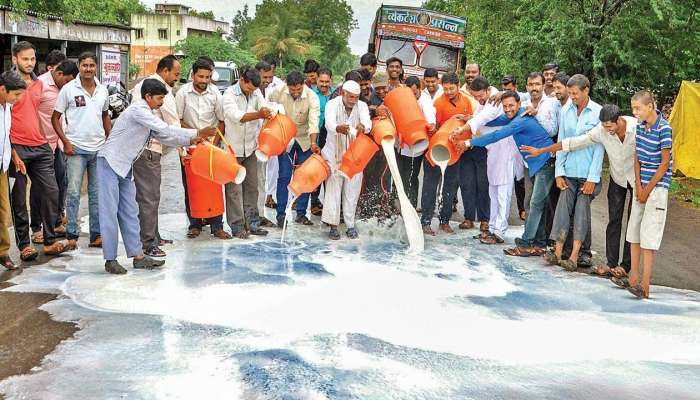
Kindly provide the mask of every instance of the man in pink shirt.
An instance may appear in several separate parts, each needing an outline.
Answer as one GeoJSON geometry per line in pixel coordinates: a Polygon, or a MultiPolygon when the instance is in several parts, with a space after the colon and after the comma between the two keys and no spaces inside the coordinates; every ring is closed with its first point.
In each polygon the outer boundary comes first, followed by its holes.
{"type": "MultiPolygon", "coordinates": [[[[65,199],[67,183],[66,166],[66,157],[63,152],[63,145],[51,124],[51,118],[59,91],[64,85],[74,79],[79,73],[77,65],[73,61],[67,60],[63,53],[52,51],[47,59],[47,72],[37,78],[44,84],[38,108],[38,112],[40,127],[54,154],[54,167],[59,194],[58,200],[59,210],[57,217],[55,231],[56,235],[65,235],[65,228],[62,222],[63,213],[65,208],[65,199]]],[[[32,241],[37,244],[43,244],[42,222],[40,211],[40,203],[42,194],[38,191],[36,186],[32,186],[30,192],[30,201],[32,241]]]]}

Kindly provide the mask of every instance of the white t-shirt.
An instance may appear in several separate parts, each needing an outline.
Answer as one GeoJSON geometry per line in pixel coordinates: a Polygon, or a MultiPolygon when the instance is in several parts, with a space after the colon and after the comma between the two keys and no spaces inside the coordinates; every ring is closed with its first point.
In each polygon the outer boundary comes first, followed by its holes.
{"type": "Polygon", "coordinates": [[[96,88],[91,96],[82,86],[79,76],[63,86],[59,93],[54,110],[64,114],[66,123],[66,136],[73,145],[83,150],[93,152],[99,151],[105,141],[105,133],[103,123],[102,114],[109,109],[109,96],[107,87],[96,81],[96,88]]]}

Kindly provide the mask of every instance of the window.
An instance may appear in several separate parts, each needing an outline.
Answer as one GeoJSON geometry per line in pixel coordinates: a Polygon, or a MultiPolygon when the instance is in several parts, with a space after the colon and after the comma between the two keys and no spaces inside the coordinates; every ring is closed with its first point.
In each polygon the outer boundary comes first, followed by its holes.
{"type": "Polygon", "coordinates": [[[217,82],[230,82],[232,78],[231,75],[231,69],[227,68],[219,67],[215,67],[215,70],[218,74],[218,78],[217,82]]]}
{"type": "Polygon", "coordinates": [[[457,65],[457,50],[443,47],[433,44],[431,44],[425,48],[421,55],[420,66],[424,68],[434,68],[442,71],[455,72],[457,65]]]}
{"type": "Polygon", "coordinates": [[[378,56],[378,60],[382,62],[386,62],[386,60],[392,57],[396,57],[402,60],[404,66],[412,66],[416,64],[417,56],[412,44],[412,42],[398,39],[381,39],[378,56]]]}
{"type": "Polygon", "coordinates": [[[160,41],[161,40],[168,40],[167,29],[158,29],[158,33],[160,41]]]}
{"type": "Polygon", "coordinates": [[[136,39],[143,39],[143,29],[135,29],[135,35],[136,39]]]}
{"type": "Polygon", "coordinates": [[[180,30],[176,30],[176,36],[180,36],[180,30]]]}

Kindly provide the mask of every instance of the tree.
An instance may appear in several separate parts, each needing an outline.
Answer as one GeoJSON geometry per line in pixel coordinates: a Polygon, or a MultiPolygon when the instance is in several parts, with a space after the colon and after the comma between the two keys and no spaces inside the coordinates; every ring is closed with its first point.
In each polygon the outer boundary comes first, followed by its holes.
{"type": "Polygon", "coordinates": [[[198,17],[214,20],[215,18],[213,11],[198,11],[194,9],[191,9],[188,11],[188,15],[198,17]]]}
{"type": "Polygon", "coordinates": [[[467,35],[465,45],[465,55],[468,60],[481,63],[484,74],[491,80],[499,80],[505,73],[524,78],[528,72],[540,70],[545,63],[556,61],[568,74],[581,73],[589,77],[593,85],[593,97],[600,102],[612,102],[629,109],[629,96],[639,88],[650,88],[663,99],[673,97],[682,79],[696,79],[700,64],[700,18],[697,1],[677,0],[556,0],[545,2],[533,2],[525,0],[497,0],[486,2],[474,0],[427,0],[424,7],[461,16],[467,20],[467,35]]]}
{"type": "Polygon", "coordinates": [[[127,25],[130,23],[130,16],[134,13],[142,13],[147,11],[146,7],[138,0],[92,0],[88,2],[81,0],[3,0],[0,4],[13,7],[17,10],[24,11],[33,11],[41,13],[61,16],[68,22],[76,20],[127,25]]]}
{"type": "Polygon", "coordinates": [[[211,58],[215,61],[233,61],[239,66],[247,64],[254,64],[256,59],[251,53],[246,50],[237,47],[217,36],[209,36],[191,35],[175,44],[175,52],[181,52],[185,55],[180,61],[182,66],[183,74],[188,73],[194,61],[201,56],[207,56],[211,58]]]}
{"type": "Polygon", "coordinates": [[[354,60],[348,45],[348,39],[357,25],[352,9],[345,0],[263,0],[261,4],[257,4],[254,19],[249,17],[245,8],[238,12],[233,22],[232,33],[233,38],[240,46],[250,48],[258,57],[270,54],[280,58],[280,63],[284,66],[283,70],[291,68],[298,69],[302,66],[306,58],[315,58],[321,65],[331,68],[334,73],[343,74],[354,65],[354,60]]]}
{"type": "Polygon", "coordinates": [[[248,32],[254,19],[249,16],[249,8],[248,4],[245,4],[242,10],[237,10],[236,14],[232,20],[230,33],[228,40],[237,45],[242,46],[248,45],[248,32]]]}
{"type": "Polygon", "coordinates": [[[295,27],[293,21],[289,14],[281,16],[278,14],[272,16],[272,24],[265,26],[256,27],[257,29],[250,33],[251,40],[254,44],[249,50],[259,58],[272,54],[277,56],[280,68],[283,66],[283,61],[288,57],[304,57],[311,49],[311,45],[305,41],[310,35],[309,31],[295,27]]]}

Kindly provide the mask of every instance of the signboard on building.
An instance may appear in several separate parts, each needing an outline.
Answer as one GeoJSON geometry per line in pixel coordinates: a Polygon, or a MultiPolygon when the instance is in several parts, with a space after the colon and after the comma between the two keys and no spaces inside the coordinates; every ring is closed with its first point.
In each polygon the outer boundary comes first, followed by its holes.
{"type": "Polygon", "coordinates": [[[121,57],[118,49],[103,48],[101,52],[102,78],[101,83],[107,86],[117,85],[118,86],[121,80],[121,57]]]}
{"type": "Polygon", "coordinates": [[[48,26],[47,21],[33,16],[20,16],[8,11],[4,12],[4,22],[3,31],[10,34],[22,36],[26,36],[40,38],[48,38],[48,26]]]}
{"type": "Polygon", "coordinates": [[[66,24],[60,20],[49,20],[48,27],[50,39],[88,42],[97,43],[126,44],[130,44],[130,30],[126,28],[122,29],[105,26],[98,26],[79,24],[66,24]]]}
{"type": "Polygon", "coordinates": [[[433,42],[439,42],[452,45],[456,47],[463,47],[464,37],[466,30],[466,21],[462,19],[440,14],[425,10],[404,7],[382,6],[379,24],[379,30],[381,35],[392,36],[396,36],[408,38],[416,38],[433,42]]]}
{"type": "Polygon", "coordinates": [[[166,46],[139,46],[133,45],[130,47],[131,55],[131,63],[138,65],[140,70],[138,75],[143,77],[151,75],[155,73],[158,62],[163,57],[173,53],[173,48],[166,46]]]}

